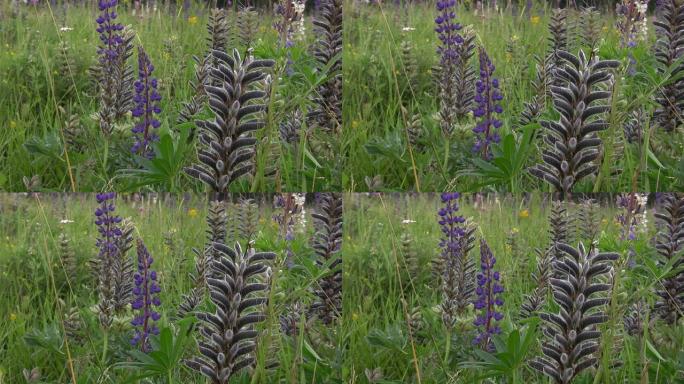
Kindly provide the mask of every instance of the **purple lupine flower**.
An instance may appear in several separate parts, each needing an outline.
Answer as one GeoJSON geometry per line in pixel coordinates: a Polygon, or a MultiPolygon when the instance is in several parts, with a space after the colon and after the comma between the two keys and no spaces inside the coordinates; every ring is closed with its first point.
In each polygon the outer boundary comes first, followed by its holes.
{"type": "Polygon", "coordinates": [[[118,224],[122,221],[121,217],[114,215],[115,207],[113,201],[116,196],[115,192],[96,194],[96,199],[99,205],[95,212],[96,219],[95,223],[101,236],[96,240],[96,245],[100,250],[99,255],[101,260],[106,263],[116,256],[117,252],[117,239],[123,234],[118,224]]]}
{"type": "Polygon", "coordinates": [[[159,120],[154,117],[161,112],[159,105],[162,96],[157,92],[158,81],[152,75],[154,68],[148,56],[142,47],[139,47],[139,55],[138,59],[139,73],[138,79],[135,83],[136,96],[134,98],[135,106],[132,110],[133,117],[139,117],[142,119],[133,127],[132,131],[136,137],[136,141],[131,149],[132,153],[137,153],[149,159],[155,156],[151,147],[151,143],[159,139],[158,135],[152,131],[158,128],[161,124],[159,120]]]}
{"type": "Polygon", "coordinates": [[[123,233],[119,225],[122,219],[114,214],[115,208],[113,201],[116,196],[114,192],[96,194],[96,200],[99,205],[95,211],[95,224],[97,225],[99,236],[96,241],[96,245],[99,250],[98,256],[92,264],[97,278],[97,291],[100,301],[98,305],[99,319],[100,324],[106,329],[111,326],[115,307],[116,291],[114,274],[120,251],[118,245],[123,233]]]}
{"type": "Polygon", "coordinates": [[[437,52],[441,57],[441,63],[443,67],[454,66],[457,57],[456,46],[463,43],[463,39],[458,32],[462,29],[461,25],[455,22],[455,14],[454,9],[456,4],[456,0],[438,0],[436,6],[439,13],[435,20],[436,25],[435,30],[438,34],[441,44],[437,47],[437,52]]]}
{"type": "Polygon", "coordinates": [[[459,252],[459,246],[458,239],[464,235],[464,229],[461,225],[465,223],[465,218],[457,214],[459,207],[458,200],[461,195],[457,192],[451,193],[443,193],[441,196],[441,200],[446,205],[438,210],[439,222],[443,236],[440,242],[440,248],[442,248],[442,254],[451,253],[459,252]]]}
{"type": "Polygon", "coordinates": [[[492,155],[489,149],[490,143],[499,143],[500,137],[496,130],[502,126],[502,121],[496,118],[494,114],[500,114],[504,111],[499,103],[503,98],[499,90],[499,81],[493,75],[495,68],[484,49],[480,47],[479,51],[480,71],[480,78],[476,83],[476,95],[474,99],[476,106],[473,111],[474,117],[478,118],[482,118],[473,130],[478,137],[472,151],[481,153],[483,159],[487,160],[491,159],[492,155]]]}
{"type": "Polygon", "coordinates": [[[160,314],[153,309],[161,305],[158,294],[161,290],[157,281],[157,272],[151,269],[153,260],[141,239],[137,239],[138,272],[134,276],[135,287],[132,292],[135,298],[131,304],[132,309],[139,312],[130,323],[135,327],[139,327],[131,340],[131,345],[138,346],[142,352],[150,352],[149,336],[158,334],[160,329],[153,323],[160,319],[160,314]]]}
{"type": "Polygon", "coordinates": [[[98,49],[99,59],[101,64],[106,65],[113,63],[118,56],[118,46],[124,43],[122,33],[124,26],[120,23],[116,23],[117,14],[114,8],[117,6],[117,0],[99,0],[99,9],[102,13],[96,19],[98,26],[96,30],[100,35],[101,44],[98,49]]]}
{"type": "Polygon", "coordinates": [[[441,275],[442,305],[441,303],[442,321],[449,330],[455,325],[458,315],[464,313],[470,303],[474,288],[474,266],[467,256],[474,240],[473,233],[475,229],[467,225],[464,217],[458,215],[459,207],[458,200],[460,196],[459,193],[442,193],[441,198],[444,205],[438,212],[438,220],[442,233],[439,245],[441,250],[437,272],[441,275]]]}
{"type": "Polygon", "coordinates": [[[473,344],[480,345],[485,349],[491,351],[494,347],[491,339],[492,335],[501,333],[501,328],[494,323],[503,319],[503,314],[495,309],[503,305],[503,300],[499,297],[503,291],[503,287],[500,283],[500,275],[498,271],[493,270],[496,260],[485,240],[481,239],[480,245],[481,263],[481,271],[477,276],[477,286],[476,291],[477,299],[473,302],[475,310],[481,310],[482,312],[478,314],[473,324],[480,328],[480,332],[473,341],[473,344]]]}

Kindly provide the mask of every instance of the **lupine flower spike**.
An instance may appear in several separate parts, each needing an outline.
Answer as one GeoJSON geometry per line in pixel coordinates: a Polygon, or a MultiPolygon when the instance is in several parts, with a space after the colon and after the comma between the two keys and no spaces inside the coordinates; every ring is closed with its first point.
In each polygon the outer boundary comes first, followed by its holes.
{"type": "Polygon", "coordinates": [[[554,272],[560,277],[550,279],[554,300],[560,308],[559,313],[541,313],[540,317],[547,325],[543,331],[547,339],[542,345],[542,351],[545,356],[536,358],[529,364],[535,369],[547,375],[557,384],[569,384],[584,370],[595,365],[598,360],[594,355],[599,349],[598,341],[602,335],[597,326],[607,321],[607,316],[600,308],[610,301],[605,297],[594,297],[599,293],[609,291],[611,286],[600,281],[600,277],[609,273],[612,269],[611,263],[619,258],[617,253],[599,253],[594,249],[586,250],[581,242],[576,249],[566,244],[559,244],[559,249],[567,255],[553,263],[554,272]]]}
{"type": "Polygon", "coordinates": [[[463,216],[458,215],[459,206],[458,201],[460,195],[456,193],[445,193],[440,197],[444,206],[438,212],[438,218],[442,234],[440,245],[441,250],[439,266],[441,275],[442,305],[441,303],[442,320],[447,328],[451,328],[455,325],[458,314],[463,314],[469,305],[475,289],[475,279],[474,264],[467,255],[474,245],[474,235],[475,228],[467,225],[463,216]]]}
{"type": "Polygon", "coordinates": [[[655,305],[655,310],[666,323],[676,325],[684,312],[684,273],[681,268],[684,263],[684,255],[681,251],[684,247],[684,198],[668,193],[662,206],[662,210],[655,215],[662,225],[662,229],[656,239],[656,249],[659,255],[658,265],[663,266],[674,260],[672,270],[656,287],[656,293],[658,300],[655,305]]]}
{"type": "Polygon", "coordinates": [[[207,279],[211,301],[215,307],[215,312],[199,312],[195,315],[202,323],[200,330],[202,337],[199,350],[201,355],[186,361],[186,365],[208,377],[215,384],[228,384],[233,376],[254,363],[256,344],[254,340],[258,335],[255,325],[265,320],[267,316],[262,312],[267,302],[266,295],[269,285],[260,281],[259,277],[268,275],[270,269],[266,263],[274,259],[276,254],[269,252],[256,252],[252,247],[243,252],[238,242],[233,249],[222,243],[215,243],[211,245],[219,252],[220,258],[211,264],[211,277],[207,279]]]}
{"type": "Polygon", "coordinates": [[[496,309],[503,305],[503,301],[500,297],[504,290],[500,282],[500,276],[499,272],[494,270],[496,260],[485,240],[481,238],[480,245],[480,255],[481,253],[480,266],[481,270],[477,277],[477,286],[476,291],[477,299],[473,302],[475,310],[481,312],[477,315],[473,324],[481,330],[473,341],[473,344],[480,345],[483,349],[492,351],[493,347],[492,336],[501,332],[500,327],[495,323],[503,319],[503,314],[496,309]]]}
{"type": "Polygon", "coordinates": [[[455,22],[455,14],[454,10],[456,2],[455,0],[439,0],[436,4],[438,15],[435,19],[435,31],[437,32],[440,42],[436,52],[440,55],[440,61],[438,82],[439,86],[440,108],[439,117],[443,134],[448,137],[453,133],[457,119],[456,112],[456,107],[459,101],[457,97],[456,76],[458,56],[457,47],[463,43],[463,38],[457,33],[462,29],[461,25],[455,22]]]}
{"type": "MultiPolygon", "coordinates": [[[[655,47],[655,55],[659,65],[657,69],[661,75],[671,70],[672,79],[684,71],[684,63],[674,64],[684,56],[684,11],[684,3],[673,0],[661,0],[659,4],[658,18],[654,22],[656,33],[658,38],[655,47]]],[[[676,128],[684,124],[684,79],[680,76],[679,80],[667,82],[657,96],[656,100],[660,106],[656,111],[654,116],[661,128],[668,132],[674,132],[676,128]]]]}
{"type": "Polygon", "coordinates": [[[315,125],[327,132],[338,133],[342,126],[342,14],[342,0],[324,0],[318,13],[313,22],[317,35],[320,36],[313,51],[320,70],[328,67],[327,79],[318,88],[317,95],[313,101],[316,105],[309,115],[315,125]]]}
{"type": "Polygon", "coordinates": [[[98,112],[101,130],[105,136],[109,137],[114,129],[114,122],[122,117],[131,109],[133,94],[132,86],[133,78],[132,70],[127,64],[127,60],[131,55],[133,34],[125,29],[123,25],[116,22],[117,14],[115,10],[118,2],[117,0],[99,0],[98,5],[101,13],[96,20],[98,25],[97,31],[100,35],[100,44],[98,48],[99,61],[94,73],[99,86],[100,98],[100,111],[98,112]]]}
{"type": "Polygon", "coordinates": [[[157,273],[151,267],[153,260],[144,244],[139,238],[136,245],[138,261],[138,270],[134,277],[135,288],[132,290],[135,298],[131,305],[132,309],[139,312],[130,323],[137,328],[130,344],[138,347],[142,352],[149,352],[151,347],[149,340],[150,335],[157,335],[159,330],[155,323],[162,316],[153,308],[161,305],[158,294],[161,290],[157,281],[158,277],[157,273]]]}
{"type": "Polygon", "coordinates": [[[329,270],[318,281],[318,286],[314,290],[318,300],[312,305],[311,310],[315,312],[324,324],[331,324],[340,317],[342,309],[342,259],[339,255],[342,243],[343,227],[343,199],[341,195],[336,193],[322,193],[318,211],[312,214],[317,230],[312,245],[317,256],[316,264],[319,268],[329,270]]]}
{"type": "Polygon", "coordinates": [[[490,148],[490,144],[500,142],[500,137],[497,131],[502,125],[502,121],[494,116],[500,114],[504,111],[499,103],[503,98],[499,89],[499,81],[493,75],[495,68],[484,49],[480,47],[479,51],[480,71],[480,78],[476,83],[476,95],[474,99],[476,107],[473,111],[474,117],[481,119],[473,130],[477,137],[473,151],[480,154],[484,160],[490,160],[492,156],[490,148]]]}
{"type": "Polygon", "coordinates": [[[542,157],[544,162],[529,169],[532,175],[549,183],[560,193],[562,198],[568,196],[577,182],[597,171],[602,142],[597,133],[608,128],[608,124],[603,118],[603,114],[611,109],[608,105],[596,103],[611,97],[611,92],[599,89],[602,84],[611,81],[612,75],[608,70],[619,65],[617,61],[610,60],[602,61],[595,56],[588,60],[582,50],[577,57],[565,51],[560,51],[555,54],[568,63],[562,68],[556,68],[555,75],[564,85],[551,87],[554,98],[554,107],[561,116],[558,121],[542,121],[541,125],[548,131],[544,139],[546,145],[542,157]]]}
{"type": "Polygon", "coordinates": [[[159,137],[154,131],[160,127],[161,123],[155,116],[162,112],[158,104],[162,97],[157,91],[158,80],[152,76],[154,68],[148,56],[142,47],[139,47],[138,56],[139,77],[135,84],[136,97],[134,97],[135,107],[132,111],[133,117],[140,118],[140,122],[136,123],[132,131],[136,137],[136,141],[131,149],[132,152],[139,154],[147,158],[151,158],[155,155],[151,146],[151,142],[158,141],[159,137]]]}
{"type": "Polygon", "coordinates": [[[235,49],[232,56],[220,51],[214,51],[213,55],[218,61],[218,67],[211,67],[211,77],[222,85],[206,87],[209,97],[209,105],[215,116],[215,120],[205,120],[195,122],[200,130],[199,141],[201,145],[198,156],[199,163],[184,169],[189,175],[204,182],[214,191],[224,194],[228,192],[231,183],[240,177],[250,173],[254,167],[253,160],[257,140],[252,133],[265,125],[262,115],[268,106],[262,103],[267,93],[258,89],[257,84],[268,78],[264,70],[274,65],[273,60],[256,60],[248,55],[243,60],[235,49]]]}
{"type": "Polygon", "coordinates": [[[114,282],[113,276],[115,259],[119,257],[118,238],[122,236],[122,232],[119,226],[122,219],[114,214],[115,208],[113,201],[116,196],[114,192],[96,194],[96,199],[99,205],[95,212],[95,223],[98,228],[99,236],[96,242],[99,252],[98,256],[92,264],[95,275],[97,279],[97,289],[100,301],[98,305],[99,320],[104,329],[112,325],[114,306],[114,282]]]}

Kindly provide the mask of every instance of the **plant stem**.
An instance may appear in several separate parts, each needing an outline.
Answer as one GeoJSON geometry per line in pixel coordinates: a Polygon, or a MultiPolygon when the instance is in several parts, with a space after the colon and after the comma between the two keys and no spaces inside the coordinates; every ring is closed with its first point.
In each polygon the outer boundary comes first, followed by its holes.
{"type": "Polygon", "coordinates": [[[102,363],[104,364],[106,360],[105,361],[106,358],[108,346],[108,330],[105,330],[104,333],[103,347],[102,356],[102,363]]]}
{"type": "Polygon", "coordinates": [[[451,342],[451,329],[448,329],[446,333],[446,345],[445,350],[444,361],[445,365],[448,365],[448,360],[450,352],[451,342]]]}
{"type": "Polygon", "coordinates": [[[448,164],[450,148],[450,142],[447,137],[446,139],[445,137],[445,149],[444,164],[443,169],[448,170],[448,164]]]}

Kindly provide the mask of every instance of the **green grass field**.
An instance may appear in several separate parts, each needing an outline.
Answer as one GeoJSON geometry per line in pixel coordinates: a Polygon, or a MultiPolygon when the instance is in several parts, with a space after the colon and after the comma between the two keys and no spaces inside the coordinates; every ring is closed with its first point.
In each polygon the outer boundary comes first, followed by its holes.
{"type": "MultiPolygon", "coordinates": [[[[350,237],[345,243],[344,317],[350,325],[349,347],[353,352],[346,364],[347,382],[357,383],[552,383],[525,364],[540,353],[541,332],[536,331],[529,347],[499,358],[510,363],[499,377],[492,376],[484,364],[476,368],[468,364],[489,361],[472,342],[476,332],[472,323],[476,313],[471,306],[458,320],[450,334],[442,321],[440,310],[442,295],[438,276],[434,274],[432,263],[439,258],[441,233],[437,220],[437,209],[443,206],[438,194],[367,195],[349,195],[346,210],[346,230],[350,237]]],[[[598,237],[597,247],[601,252],[612,251],[621,254],[615,265],[614,287],[606,310],[609,320],[599,328],[603,333],[599,343],[597,367],[580,375],[572,383],[673,383],[683,380],[682,326],[669,326],[651,317],[652,327],[644,327],[642,334],[628,335],[625,330],[622,319],[630,313],[631,304],[643,300],[649,307],[655,299],[651,289],[658,286],[659,269],[655,265],[655,251],[651,243],[655,230],[652,208],[647,209],[646,224],[639,224],[636,241],[620,241],[620,227],[614,219],[619,212],[611,196],[597,196],[601,201],[595,220],[598,237]]],[[[519,320],[520,308],[525,296],[536,288],[532,275],[537,269],[535,248],[546,248],[549,243],[550,200],[542,195],[536,194],[522,198],[502,195],[481,195],[477,202],[473,195],[461,199],[459,212],[477,227],[475,247],[468,255],[479,272],[479,238],[486,239],[496,259],[495,270],[499,271],[504,289],[501,324],[504,349],[514,347],[507,337],[516,331],[527,332],[535,325],[519,320]]],[[[576,232],[591,225],[587,220],[568,226],[571,242],[584,241],[576,232]]],[[[569,205],[568,211],[572,217],[578,213],[578,205],[569,205]]],[[[545,308],[553,313],[558,306],[547,304],[545,308]]]]}
{"type": "MultiPolygon", "coordinates": [[[[525,102],[529,102],[534,94],[531,81],[535,78],[535,56],[544,57],[548,51],[550,9],[536,1],[530,16],[512,16],[510,11],[504,10],[476,15],[473,10],[457,7],[455,21],[476,32],[475,44],[485,49],[496,68],[494,74],[501,84],[503,114],[498,116],[504,123],[499,133],[506,144],[492,162],[495,167],[475,162],[476,155],[472,153],[474,118],[467,117],[459,121],[451,137],[445,138],[440,129],[438,115],[440,98],[433,71],[440,59],[436,51],[438,41],[434,22],[437,12],[433,3],[412,3],[397,7],[390,2],[368,7],[347,1],[345,20],[344,80],[344,107],[345,141],[350,155],[344,169],[344,186],[346,190],[480,191],[487,190],[518,192],[537,190],[550,191],[550,186],[531,176],[525,169],[540,161],[541,137],[528,144],[522,138],[527,133],[539,136],[543,130],[535,123],[522,130],[518,123],[525,102]],[[409,145],[408,130],[415,119],[423,129],[417,144],[409,145]]],[[[681,189],[683,185],[681,156],[683,152],[681,129],[676,134],[669,134],[647,121],[643,125],[644,144],[629,144],[624,137],[623,128],[634,109],[644,106],[647,117],[653,109],[652,97],[668,79],[656,74],[654,57],[651,50],[655,37],[651,13],[648,20],[648,39],[631,50],[636,61],[636,75],[627,75],[628,50],[620,48],[619,36],[614,26],[617,20],[613,10],[601,10],[599,58],[620,60],[621,65],[615,76],[613,108],[606,118],[611,127],[599,134],[604,144],[599,161],[599,172],[576,186],[575,192],[664,191],[681,189]]],[[[577,54],[579,47],[588,52],[583,40],[577,37],[577,29],[569,22],[568,40],[571,52],[577,54]]],[[[556,120],[558,115],[548,103],[540,118],[556,120]]],[[[478,76],[477,49],[470,63],[478,76]]],[[[567,20],[578,20],[572,13],[567,20]]]]}
{"type": "MultiPolygon", "coordinates": [[[[144,164],[130,153],[134,120],[130,115],[117,125],[111,139],[105,140],[99,128],[97,89],[87,69],[97,62],[97,7],[70,6],[65,12],[61,6],[54,8],[21,6],[15,13],[7,1],[0,5],[0,150],[0,191],[44,190],[85,192],[108,190],[126,191],[145,190],[179,192],[204,190],[204,186],[184,173],[183,168],[197,161],[196,140],[186,144],[184,136],[195,124],[176,122],[183,103],[189,101],[194,91],[188,83],[195,75],[193,55],[202,57],[207,50],[207,25],[210,9],[194,1],[187,15],[180,9],[165,9],[140,17],[132,15],[132,6],[120,6],[118,20],[135,31],[134,45],[144,47],[154,66],[161,96],[160,133],[163,153],[155,166],[144,164]]],[[[286,143],[280,139],[279,124],[290,121],[293,112],[298,109],[305,116],[325,75],[315,71],[316,64],[308,49],[315,41],[311,16],[306,15],[304,37],[287,50],[278,46],[278,36],[272,26],[275,21],[272,9],[261,7],[250,25],[253,53],[256,58],[270,58],[276,60],[266,125],[255,134],[258,140],[255,175],[234,184],[231,190],[241,192],[272,191],[316,191],[341,189],[339,161],[336,138],[302,124],[299,143],[286,143]]],[[[230,42],[229,49],[237,48],[244,57],[246,47],[240,44],[235,12],[231,10],[228,17],[231,28],[226,36],[230,42]]],[[[137,47],[129,61],[137,78],[137,47]]],[[[213,115],[205,108],[196,119],[208,119],[213,115]]]]}
{"type": "MultiPolygon", "coordinates": [[[[39,369],[40,378],[31,383],[204,383],[202,376],[186,367],[178,360],[165,360],[170,366],[153,377],[142,381],[133,379],[144,372],[125,365],[135,361],[130,342],[133,330],[130,324],[133,312],[128,309],[116,317],[106,336],[98,321],[95,279],[88,264],[98,253],[95,243],[97,231],[94,221],[95,195],[36,195],[32,196],[4,194],[0,198],[0,284],[5,290],[0,305],[0,383],[24,383],[23,370],[39,369]],[[67,236],[74,258],[62,258],[60,233],[67,236]]],[[[306,206],[306,223],[295,225],[295,237],[291,244],[295,267],[285,268],[285,242],[271,216],[276,213],[271,195],[254,195],[259,207],[254,213],[254,246],[259,251],[274,251],[278,258],[271,264],[272,276],[266,320],[257,326],[260,335],[254,368],[233,377],[233,383],[321,383],[339,382],[344,351],[341,347],[343,338],[341,325],[327,327],[311,318],[305,327],[307,331],[288,337],[280,331],[281,316],[298,317],[291,307],[297,302],[305,308],[313,301],[312,290],[323,272],[315,265],[309,239],[312,234],[311,206],[306,206]]],[[[175,316],[183,296],[193,287],[189,274],[194,272],[195,258],[192,248],[203,248],[205,240],[207,204],[205,198],[177,195],[133,197],[121,195],[116,201],[116,213],[131,220],[135,224],[134,237],[143,240],[154,260],[152,267],[158,271],[161,294],[159,329],[168,328],[177,342],[177,357],[188,358],[198,352],[193,332],[181,340],[182,324],[175,316]]],[[[236,224],[234,208],[230,208],[229,228],[236,224]]],[[[135,247],[127,254],[131,261],[135,259],[135,247]]],[[[207,299],[199,308],[212,309],[207,299]]]]}

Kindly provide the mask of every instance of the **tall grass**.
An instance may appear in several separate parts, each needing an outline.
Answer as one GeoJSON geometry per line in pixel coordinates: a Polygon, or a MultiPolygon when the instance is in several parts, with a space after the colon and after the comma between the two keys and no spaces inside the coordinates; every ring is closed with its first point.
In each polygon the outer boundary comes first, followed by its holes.
{"type": "MultiPolygon", "coordinates": [[[[344,319],[350,324],[349,345],[354,353],[349,356],[345,379],[348,383],[370,383],[365,373],[379,368],[386,383],[480,383],[486,370],[469,368],[469,364],[483,360],[471,343],[478,330],[472,325],[476,313],[471,309],[461,316],[450,334],[443,325],[439,308],[442,299],[439,283],[430,264],[439,257],[440,232],[436,212],[442,205],[438,194],[365,195],[347,195],[345,222],[350,239],[345,240],[344,319]],[[407,249],[402,240],[407,233],[413,240],[407,249]]],[[[669,383],[681,380],[682,366],[679,352],[684,342],[681,336],[682,326],[669,327],[661,321],[631,336],[623,330],[623,317],[630,305],[642,299],[650,307],[656,298],[652,290],[658,283],[659,273],[653,261],[655,251],[649,242],[656,230],[650,207],[647,216],[647,225],[639,228],[637,239],[632,242],[619,241],[620,228],[615,219],[617,212],[611,195],[595,195],[601,205],[598,211],[599,236],[596,246],[601,252],[618,252],[621,258],[616,264],[611,301],[606,310],[610,321],[600,329],[604,332],[598,354],[601,358],[595,374],[585,373],[572,382],[579,383],[650,382],[669,383]]],[[[504,337],[524,325],[519,316],[525,294],[531,293],[535,287],[531,274],[536,271],[535,248],[547,248],[551,202],[547,194],[535,194],[527,196],[494,195],[466,196],[461,198],[459,213],[477,226],[476,237],[486,239],[492,250],[504,289],[502,307],[497,307],[506,317],[500,322],[504,337]]],[[[524,364],[496,382],[545,383],[547,379],[524,364]]],[[[539,346],[542,336],[540,331],[525,356],[509,355],[511,359],[521,358],[526,361],[541,353],[539,346]]],[[[570,227],[571,239],[587,222],[576,222],[570,227]]],[[[558,308],[548,298],[546,308],[553,313],[558,308]]],[[[475,263],[480,257],[475,248],[469,256],[475,263]]],[[[577,214],[578,207],[570,204],[569,209],[573,216],[577,214]]]]}
{"type": "MultiPolygon", "coordinates": [[[[141,17],[132,15],[132,7],[120,5],[118,9],[120,23],[131,26],[137,35],[133,44],[143,46],[149,55],[160,81],[159,91],[163,96],[160,135],[170,137],[161,172],[151,174],[130,154],[132,118],[119,125],[109,146],[101,136],[95,114],[98,109],[97,91],[87,69],[97,61],[96,6],[48,7],[20,6],[15,13],[6,1],[0,7],[0,128],[0,191],[42,190],[97,191],[114,188],[120,190],[204,191],[203,185],[184,174],[181,169],[196,160],[196,142],[186,144],[183,132],[195,126],[191,123],[176,124],[183,102],[189,101],[194,91],[187,81],[194,78],[193,54],[202,57],[206,51],[206,25],[210,11],[203,3],[194,1],[187,15],[180,9],[161,9],[141,17]],[[66,145],[69,134],[66,123],[73,114],[80,128],[77,138],[84,148],[66,145]],[[67,44],[70,64],[65,66],[59,43],[67,44]],[[40,183],[24,183],[35,176],[40,179],[40,183]]],[[[235,185],[233,191],[248,192],[283,190],[287,191],[340,189],[339,172],[330,154],[320,149],[321,143],[332,142],[332,138],[309,129],[297,145],[284,144],[279,138],[278,127],[295,108],[306,112],[319,83],[326,76],[315,73],[315,61],[308,51],[315,38],[312,32],[311,13],[306,15],[304,40],[287,49],[278,46],[278,37],[272,26],[275,20],[270,6],[257,9],[260,13],[253,48],[255,57],[276,59],[266,128],[259,130],[255,176],[235,185]],[[288,53],[292,75],[285,75],[288,53]]],[[[238,44],[238,31],[231,30],[228,49],[239,48],[244,56],[244,47],[238,44]]],[[[208,118],[211,114],[206,110],[196,118],[208,118]]],[[[235,13],[232,9],[229,18],[234,25],[235,13]]]]}
{"type": "MultiPolygon", "coordinates": [[[[131,361],[132,314],[130,310],[117,317],[108,333],[108,353],[102,358],[102,332],[99,328],[96,311],[97,295],[88,262],[97,255],[95,240],[98,231],[92,221],[96,203],[93,195],[62,194],[44,195],[2,194],[0,198],[0,284],[5,290],[0,305],[0,383],[22,383],[22,369],[38,368],[42,382],[79,383],[128,383],[139,372],[119,368],[120,364],[131,361]],[[76,262],[75,274],[71,276],[59,256],[60,232],[70,239],[76,262]],[[74,307],[83,327],[73,335],[65,330],[64,318],[74,307]]],[[[252,195],[259,204],[254,247],[258,250],[273,250],[278,256],[272,267],[271,292],[266,310],[266,319],[259,327],[257,360],[250,374],[235,375],[235,383],[273,383],[334,382],[340,378],[342,334],[311,320],[297,336],[285,336],[280,330],[280,316],[288,315],[292,304],[299,301],[305,306],[314,300],[312,289],[316,287],[319,270],[308,242],[313,233],[310,217],[303,233],[297,233],[289,246],[279,236],[279,228],[271,221],[273,195],[252,195]],[[295,268],[284,268],[286,245],[292,249],[295,268]]],[[[153,257],[162,291],[160,295],[162,305],[154,308],[161,313],[160,328],[170,327],[176,332],[180,326],[175,316],[183,295],[193,287],[189,272],[194,272],[194,254],[191,248],[203,249],[206,229],[207,197],[200,195],[120,195],[116,201],[118,215],[131,219],[135,226],[134,237],[143,239],[153,257]]],[[[181,364],[172,367],[171,383],[203,382],[200,375],[181,364]]],[[[195,342],[188,342],[182,350],[185,359],[197,353],[195,342]]],[[[205,302],[200,308],[209,308],[205,302]]]]}
{"type": "MultiPolygon", "coordinates": [[[[503,114],[499,116],[505,122],[500,132],[503,137],[514,132],[515,153],[523,157],[523,167],[501,166],[502,175],[494,176],[474,162],[472,152],[474,118],[464,119],[447,145],[439,130],[438,112],[439,106],[438,89],[433,79],[433,68],[439,60],[435,50],[438,42],[434,27],[435,9],[431,3],[412,3],[395,6],[387,2],[374,6],[364,6],[347,1],[345,19],[344,79],[344,142],[349,152],[345,166],[344,189],[359,191],[369,190],[365,179],[380,176],[383,182],[381,186],[374,184],[370,189],[431,191],[491,189],[514,192],[534,190],[550,191],[548,186],[532,178],[524,169],[540,161],[541,139],[534,140],[532,146],[521,154],[524,131],[517,125],[525,102],[533,98],[532,80],[535,75],[535,56],[544,57],[547,53],[549,32],[547,28],[551,10],[543,3],[537,3],[529,16],[519,12],[513,17],[510,10],[488,11],[479,15],[463,7],[456,9],[456,21],[475,30],[477,43],[486,49],[496,67],[495,75],[501,82],[503,114]],[[414,113],[419,115],[424,128],[423,146],[408,145],[407,128],[414,113]],[[403,62],[401,42],[409,43],[418,69],[416,78],[412,79],[403,62]]],[[[626,75],[629,51],[620,48],[613,10],[601,10],[602,32],[597,54],[603,59],[617,59],[623,64],[617,73],[608,130],[600,135],[604,143],[601,168],[596,177],[579,184],[575,192],[656,191],[677,189],[683,186],[681,156],[683,148],[681,135],[670,135],[646,120],[643,127],[645,138],[643,145],[627,144],[622,130],[632,110],[643,106],[649,115],[654,107],[653,96],[667,80],[656,74],[655,60],[651,50],[655,37],[650,23],[648,40],[631,50],[637,62],[635,76],[626,75]]],[[[575,54],[584,41],[570,38],[571,51],[575,54]]],[[[555,120],[558,115],[549,108],[541,114],[543,119],[555,120]]],[[[505,161],[513,160],[513,153],[502,156],[505,161]]],[[[539,126],[532,125],[525,129],[539,132],[539,126]]]]}

